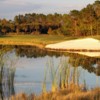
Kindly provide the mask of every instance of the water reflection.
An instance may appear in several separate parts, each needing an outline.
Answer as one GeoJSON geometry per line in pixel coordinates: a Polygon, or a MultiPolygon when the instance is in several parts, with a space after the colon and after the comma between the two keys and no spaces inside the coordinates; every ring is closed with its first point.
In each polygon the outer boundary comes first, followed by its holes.
{"type": "Polygon", "coordinates": [[[89,70],[87,71],[91,73],[92,72],[93,72],[98,75],[100,75],[100,70],[99,72],[100,66],[100,58],[89,57],[87,56],[76,54],[68,53],[70,54],[63,52],[59,52],[51,51],[53,52],[47,51],[44,49],[39,49],[38,47],[24,46],[15,46],[15,50],[16,54],[17,55],[21,57],[27,56],[25,57],[30,58],[35,57],[33,58],[41,57],[45,57],[47,55],[53,57],[51,56],[59,57],[64,56],[62,55],[69,56],[69,64],[70,62],[73,66],[74,67],[82,66],[83,68],[89,70]],[[93,66],[97,65],[96,66],[96,67],[93,66]]]}
{"type": "Polygon", "coordinates": [[[29,46],[15,46],[14,49],[15,47],[15,51],[18,56],[22,57],[26,56],[28,58],[32,58],[32,57],[36,58],[39,57],[43,57],[47,55],[49,56],[53,56],[60,57],[58,56],[65,54],[62,52],[57,52],[53,51],[53,52],[48,51],[45,49],[41,49],[37,47],[33,46],[35,47],[29,46]]]}
{"type": "Polygon", "coordinates": [[[81,56],[77,54],[70,54],[69,63],[70,63],[75,67],[82,66],[83,69],[86,69],[89,73],[93,73],[92,72],[99,76],[100,76],[100,58],[97,58],[89,57],[81,55],[81,56]]]}
{"type": "MultiPolygon", "coordinates": [[[[52,69],[53,70],[57,69],[62,63],[63,66],[67,65],[68,66],[69,64],[74,74],[75,70],[77,72],[79,69],[80,73],[80,74],[86,73],[86,81],[91,80],[91,83],[90,81],[86,83],[89,85],[93,83],[93,87],[95,83],[96,85],[96,77],[100,78],[100,58],[87,57],[87,56],[75,54],[71,54],[60,52],[52,52],[47,51],[44,49],[40,49],[36,47],[26,46],[0,46],[0,95],[3,100],[4,97],[8,97],[11,95],[16,93],[16,91],[19,92],[23,92],[27,91],[29,94],[30,89],[34,88],[34,92],[32,89],[32,92],[39,93],[42,91],[42,84],[44,80],[45,67],[48,67],[48,65],[46,65],[48,61],[52,60],[52,69]],[[27,89],[30,88],[29,90],[27,89]]],[[[47,75],[47,81],[46,79],[47,89],[50,90],[51,84],[51,75],[47,75]]],[[[83,80],[80,79],[81,81],[77,80],[77,84],[82,83],[83,80]]],[[[47,69],[50,70],[50,69],[51,68],[47,69]]],[[[72,73],[70,76],[71,77],[72,73]]],[[[81,76],[83,75],[79,75],[81,76]]],[[[63,73],[64,75],[64,72],[63,73]]]]}

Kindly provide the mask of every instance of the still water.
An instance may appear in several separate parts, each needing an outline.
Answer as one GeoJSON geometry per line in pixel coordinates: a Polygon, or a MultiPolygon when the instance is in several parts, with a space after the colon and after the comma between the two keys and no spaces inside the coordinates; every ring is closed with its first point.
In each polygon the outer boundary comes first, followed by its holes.
{"type": "MultiPolygon", "coordinates": [[[[70,64],[70,68],[72,71],[75,67],[76,68],[78,69],[79,77],[79,84],[86,84],[86,87],[89,89],[99,86],[100,88],[100,58],[95,58],[83,56],[76,54],[71,54],[55,52],[49,52],[45,50],[42,50],[36,47],[24,46],[0,46],[0,72],[1,76],[3,76],[1,80],[0,78],[0,95],[7,96],[14,94],[23,92],[29,94],[34,93],[38,95],[38,94],[42,93],[42,86],[46,75],[46,87],[47,91],[49,91],[51,90],[51,86],[52,80],[50,73],[50,63],[53,68],[53,69],[55,73],[58,68],[59,70],[59,66],[64,65],[69,66],[70,64]],[[10,67],[12,71],[9,70],[10,67]],[[8,81],[10,80],[15,80],[13,81],[8,81]],[[10,85],[11,82],[11,87],[10,85]],[[10,95],[9,93],[10,91],[10,95]]],[[[57,76],[59,74],[58,72],[57,76]]],[[[70,76],[71,78],[71,75],[70,76]]]]}

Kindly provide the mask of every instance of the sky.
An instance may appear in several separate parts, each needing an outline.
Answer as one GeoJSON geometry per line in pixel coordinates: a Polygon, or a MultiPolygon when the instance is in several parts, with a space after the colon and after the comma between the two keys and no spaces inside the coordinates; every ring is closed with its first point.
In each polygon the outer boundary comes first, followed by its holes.
{"type": "Polygon", "coordinates": [[[91,4],[95,2],[95,0],[0,0],[0,19],[6,18],[7,19],[13,19],[16,15],[28,13],[41,13],[46,14],[53,13],[51,14],[56,13],[60,13],[62,14],[67,13],[71,12],[69,11],[74,9],[79,10],[80,10],[85,7],[86,7],[87,4],[91,4]]]}

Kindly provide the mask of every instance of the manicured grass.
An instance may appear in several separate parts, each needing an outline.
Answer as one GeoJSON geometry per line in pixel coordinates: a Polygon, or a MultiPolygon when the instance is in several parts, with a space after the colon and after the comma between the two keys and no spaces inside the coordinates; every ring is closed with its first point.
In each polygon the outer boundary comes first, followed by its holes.
{"type": "Polygon", "coordinates": [[[15,35],[17,36],[13,35],[8,35],[6,36],[1,36],[0,39],[0,44],[3,45],[34,45],[42,47],[48,44],[55,43],[63,41],[72,39],[76,39],[76,37],[67,37],[63,36],[49,35],[15,35]]]}
{"type": "MultiPolygon", "coordinates": [[[[33,45],[40,47],[44,47],[45,45],[59,42],[67,40],[70,40],[80,38],[84,38],[82,37],[74,37],[76,36],[71,37],[60,35],[61,36],[57,35],[7,35],[5,36],[0,36],[0,45],[31,45],[35,46],[33,45]]],[[[100,40],[100,35],[98,36],[89,36],[95,38],[100,40]]]]}

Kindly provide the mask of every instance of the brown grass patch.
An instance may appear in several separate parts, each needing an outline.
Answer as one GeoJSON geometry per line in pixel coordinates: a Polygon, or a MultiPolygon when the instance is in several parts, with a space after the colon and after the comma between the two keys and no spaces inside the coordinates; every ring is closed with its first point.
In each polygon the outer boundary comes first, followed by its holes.
{"type": "Polygon", "coordinates": [[[12,96],[10,100],[100,100],[100,88],[96,88],[92,90],[86,91],[79,90],[81,89],[79,88],[75,85],[71,86],[73,87],[67,88],[62,90],[62,89],[55,92],[44,93],[38,96],[36,96],[33,94],[29,96],[25,95],[27,94],[22,93],[15,96],[12,96]]]}

